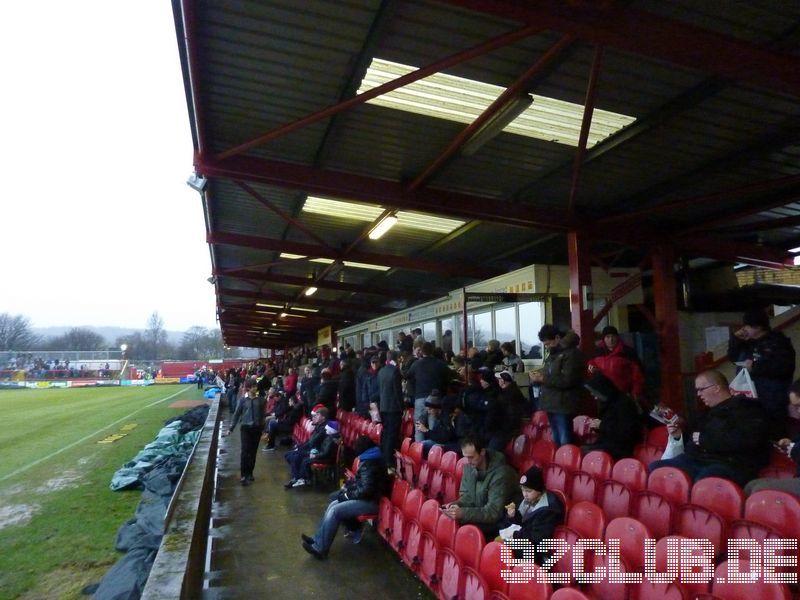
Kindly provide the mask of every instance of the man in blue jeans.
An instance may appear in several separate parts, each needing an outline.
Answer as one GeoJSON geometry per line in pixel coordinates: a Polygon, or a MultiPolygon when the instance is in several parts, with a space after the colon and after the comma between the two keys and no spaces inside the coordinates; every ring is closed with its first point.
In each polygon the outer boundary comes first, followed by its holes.
{"type": "Polygon", "coordinates": [[[351,541],[356,544],[360,542],[363,531],[362,524],[357,521],[357,517],[367,514],[377,514],[379,498],[387,494],[389,481],[386,464],[383,459],[380,448],[373,443],[368,436],[360,436],[355,443],[355,450],[359,460],[359,465],[354,479],[349,481],[337,492],[331,495],[331,502],[328,506],[316,533],[313,537],[301,534],[303,548],[316,558],[321,560],[326,558],[340,524],[344,524],[351,541]]]}
{"type": "Polygon", "coordinates": [[[542,384],[539,402],[539,409],[546,411],[552,432],[554,442],[557,447],[572,442],[572,418],[576,414],[578,401],[582,392],[586,365],[584,357],[578,348],[579,338],[574,332],[570,331],[563,335],[555,325],[545,323],[537,335],[547,352],[541,371],[533,372],[530,377],[532,382],[542,384]]]}

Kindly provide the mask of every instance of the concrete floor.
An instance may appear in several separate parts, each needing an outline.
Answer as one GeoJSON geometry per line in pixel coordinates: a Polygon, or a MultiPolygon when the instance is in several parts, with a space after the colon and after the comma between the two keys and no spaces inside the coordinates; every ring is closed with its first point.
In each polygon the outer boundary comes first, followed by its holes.
{"type": "Polygon", "coordinates": [[[216,497],[212,511],[212,542],[210,552],[210,568],[204,600],[252,598],[315,598],[350,600],[354,597],[391,599],[434,598],[432,594],[402,563],[399,558],[371,528],[366,531],[360,544],[354,545],[344,538],[340,529],[326,561],[319,561],[305,552],[300,544],[300,533],[313,534],[328,502],[329,490],[303,488],[286,491],[282,485],[289,479],[287,465],[283,457],[287,448],[279,448],[273,453],[258,452],[253,484],[243,488],[239,482],[239,430],[220,441],[216,497]]]}

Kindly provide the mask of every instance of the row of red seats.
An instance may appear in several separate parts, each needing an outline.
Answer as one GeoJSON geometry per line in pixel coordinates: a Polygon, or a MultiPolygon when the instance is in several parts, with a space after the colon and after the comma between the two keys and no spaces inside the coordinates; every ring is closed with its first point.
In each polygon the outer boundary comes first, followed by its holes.
{"type": "MultiPolygon", "coordinates": [[[[536,566],[518,567],[514,570],[529,582],[509,584],[501,573],[512,569],[501,558],[501,545],[496,542],[486,543],[479,529],[470,525],[461,526],[441,513],[438,501],[426,499],[420,489],[411,489],[407,482],[397,479],[390,496],[381,500],[377,528],[379,533],[412,571],[440,598],[478,599],[531,598],[588,598],[607,600],[689,599],[697,594],[719,594],[719,598],[734,600],[740,598],[789,599],[791,595],[787,586],[755,582],[746,586],[714,580],[714,584],[705,583],[635,584],[611,583],[607,580],[587,583],[578,582],[572,577],[573,567],[571,551],[563,556],[550,571],[563,577],[561,583],[581,588],[553,593],[551,585],[538,580],[536,566]]],[[[557,528],[554,538],[564,540],[572,549],[579,539],[620,540],[620,571],[625,572],[643,572],[645,540],[654,538],[646,526],[634,518],[618,517],[606,523],[606,517],[599,505],[581,500],[568,509],[566,524],[557,528]]],[[[670,536],[659,539],[655,547],[656,572],[667,572],[668,555],[673,555],[682,536],[670,536]]],[[[588,554],[586,572],[590,573],[609,566],[607,557],[588,554]]],[[[768,494],[759,492],[746,514],[757,518],[760,514],[759,504],[770,501],[768,494]]],[[[716,576],[724,576],[728,566],[724,562],[716,567],[716,576]]],[[[748,566],[740,566],[740,571],[746,571],[748,566]]]]}
{"type": "Polygon", "coordinates": [[[537,584],[535,578],[528,584],[507,584],[500,576],[501,569],[508,569],[500,561],[500,544],[494,542],[486,543],[480,530],[472,525],[458,526],[457,522],[442,513],[438,500],[425,498],[421,489],[411,489],[407,481],[396,479],[390,498],[382,498],[378,521],[378,532],[410,569],[441,599],[497,600],[506,599],[549,598],[553,588],[548,584],[537,584]]]}
{"type": "Polygon", "coordinates": [[[396,454],[397,476],[412,487],[420,490],[426,498],[436,499],[438,503],[445,504],[458,499],[461,480],[467,460],[463,458],[459,458],[457,453],[453,451],[445,452],[441,446],[434,446],[430,449],[427,460],[423,460],[423,445],[419,442],[412,442],[410,438],[404,438],[400,449],[396,454]]]}
{"type": "Polygon", "coordinates": [[[337,412],[336,418],[339,424],[339,430],[343,443],[348,447],[352,448],[356,440],[359,436],[366,435],[376,444],[380,444],[383,427],[381,423],[374,422],[370,419],[362,417],[356,413],[339,409],[337,412]]]}

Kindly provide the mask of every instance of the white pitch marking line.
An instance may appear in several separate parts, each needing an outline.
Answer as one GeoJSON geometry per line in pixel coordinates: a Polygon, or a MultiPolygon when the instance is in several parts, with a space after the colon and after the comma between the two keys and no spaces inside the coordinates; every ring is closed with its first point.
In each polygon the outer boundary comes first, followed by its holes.
{"type": "Polygon", "coordinates": [[[87,435],[80,439],[57,450],[46,456],[36,460],[0,478],[1,482],[27,470],[89,439],[142,411],[155,405],[171,399],[189,389],[192,386],[187,387],[165,398],[153,402],[111,423],[92,433],[87,435]]]}

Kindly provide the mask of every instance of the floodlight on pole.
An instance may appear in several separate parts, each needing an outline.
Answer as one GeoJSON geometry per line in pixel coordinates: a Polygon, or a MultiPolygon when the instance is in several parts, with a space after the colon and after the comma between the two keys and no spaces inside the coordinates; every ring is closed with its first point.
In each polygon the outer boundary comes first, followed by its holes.
{"type": "Polygon", "coordinates": [[[207,186],[207,179],[201,175],[200,175],[195,172],[189,176],[186,183],[193,189],[202,194],[207,186]]]}

